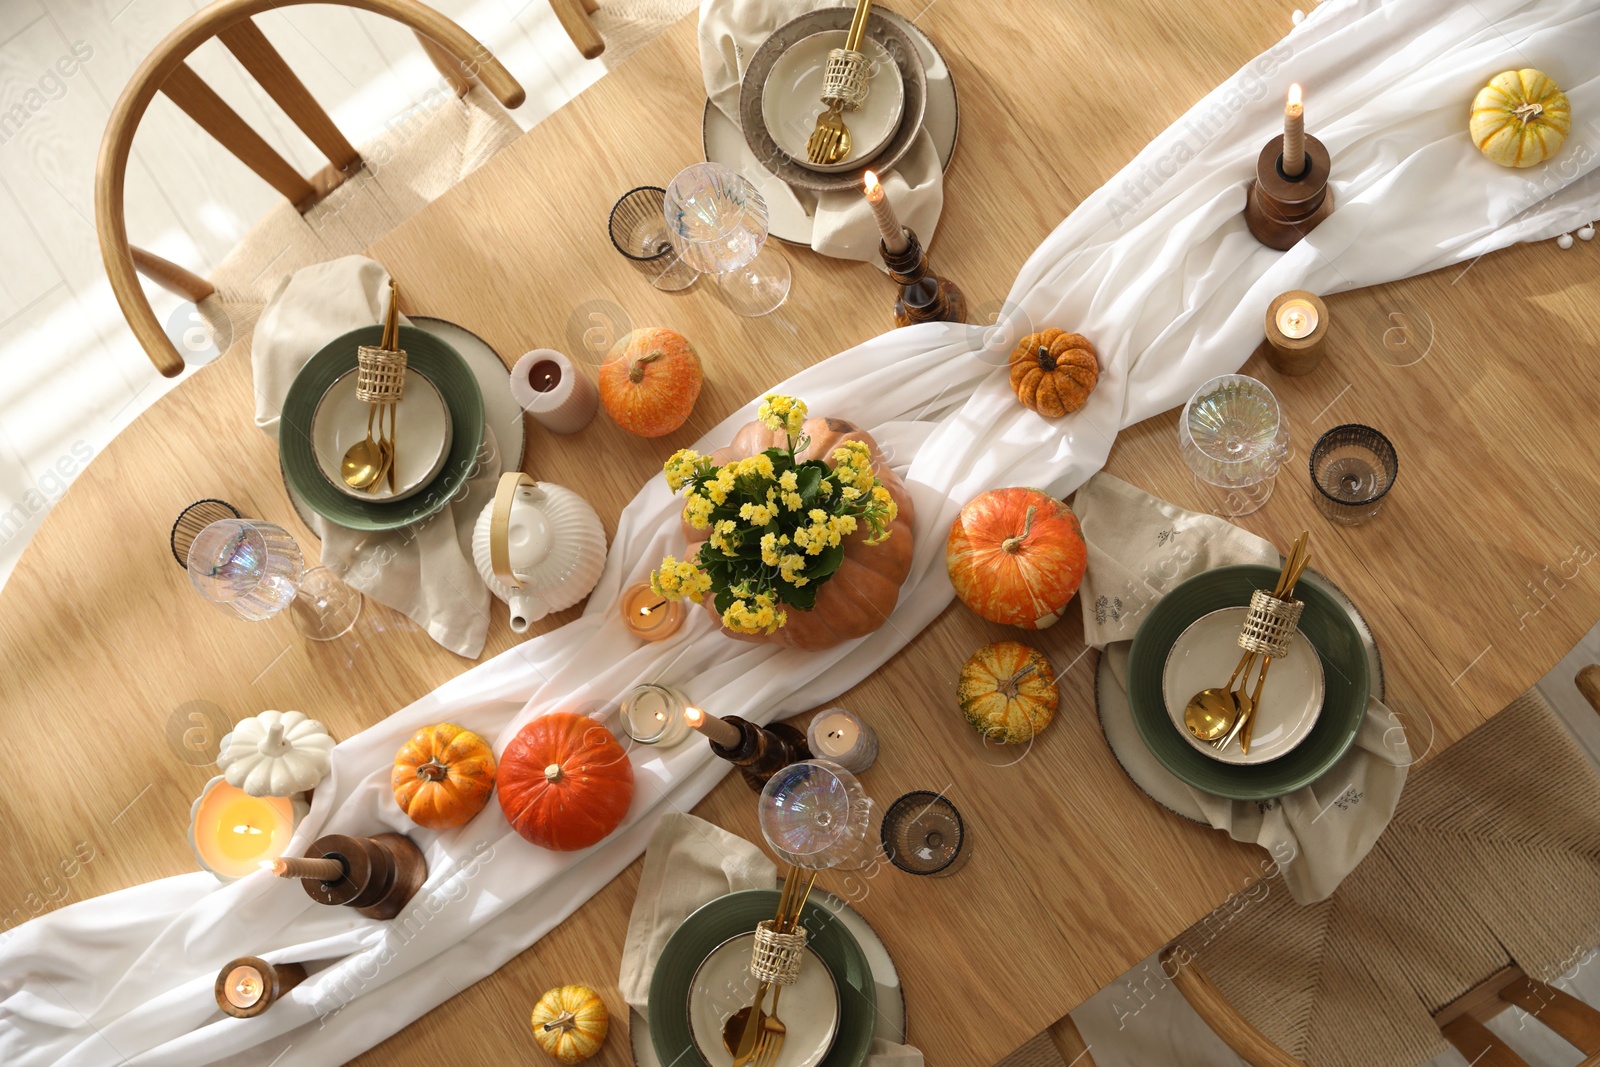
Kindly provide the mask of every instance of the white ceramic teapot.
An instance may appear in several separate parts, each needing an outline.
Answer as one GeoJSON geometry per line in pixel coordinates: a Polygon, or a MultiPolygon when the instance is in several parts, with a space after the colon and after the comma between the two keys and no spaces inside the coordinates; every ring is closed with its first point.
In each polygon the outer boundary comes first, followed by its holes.
{"type": "Polygon", "coordinates": [[[476,523],[473,540],[474,561],[488,589],[509,605],[511,630],[525,633],[531,622],[574,605],[592,590],[602,571],[607,550],[603,528],[593,508],[573,491],[553,483],[536,482],[521,471],[502,474],[494,501],[485,506],[476,523]]]}

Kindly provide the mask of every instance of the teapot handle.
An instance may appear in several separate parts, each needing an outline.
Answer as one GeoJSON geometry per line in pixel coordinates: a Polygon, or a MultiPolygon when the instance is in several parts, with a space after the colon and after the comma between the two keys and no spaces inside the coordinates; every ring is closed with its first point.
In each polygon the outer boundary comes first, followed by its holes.
{"type": "Polygon", "coordinates": [[[522,589],[522,582],[513,571],[509,556],[508,532],[511,508],[518,489],[526,487],[537,491],[537,484],[531,476],[521,471],[504,472],[500,477],[492,506],[489,535],[491,570],[498,579],[509,588],[522,589]]]}

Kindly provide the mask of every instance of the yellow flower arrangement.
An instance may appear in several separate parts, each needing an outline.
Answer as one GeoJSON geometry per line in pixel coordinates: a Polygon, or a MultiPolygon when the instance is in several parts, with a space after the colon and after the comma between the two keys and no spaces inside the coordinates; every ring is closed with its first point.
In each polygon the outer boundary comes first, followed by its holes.
{"type": "Polygon", "coordinates": [[[694,560],[679,561],[668,555],[650,578],[653,591],[666,598],[702,601],[709,592],[725,627],[744,634],[770,634],[787,622],[785,606],[807,611],[814,607],[819,588],[835,574],[844,557],[844,539],[863,529],[870,545],[888,538],[898,507],[873,470],[871,450],[863,441],[846,441],[832,452],[833,466],[821,460],[797,460],[810,442],[803,432],[808,407],[797,398],[771,393],[758,408],[758,421],[786,437],[786,446],[718,466],[691,449],[679,450],[662,467],[670,489],[684,494],[683,519],[691,528],[710,531],[694,560]]]}

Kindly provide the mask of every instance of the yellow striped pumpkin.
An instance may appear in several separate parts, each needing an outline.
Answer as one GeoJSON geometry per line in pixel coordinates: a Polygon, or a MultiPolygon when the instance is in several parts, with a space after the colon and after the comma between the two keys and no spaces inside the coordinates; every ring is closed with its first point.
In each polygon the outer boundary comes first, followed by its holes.
{"type": "Polygon", "coordinates": [[[1521,168],[1536,166],[1554,156],[1561,148],[1570,130],[1571,116],[1568,98],[1547,75],[1535,68],[1499,73],[1478,92],[1473,102],[1468,128],[1473,142],[1488,159],[1502,166],[1521,168]]]}

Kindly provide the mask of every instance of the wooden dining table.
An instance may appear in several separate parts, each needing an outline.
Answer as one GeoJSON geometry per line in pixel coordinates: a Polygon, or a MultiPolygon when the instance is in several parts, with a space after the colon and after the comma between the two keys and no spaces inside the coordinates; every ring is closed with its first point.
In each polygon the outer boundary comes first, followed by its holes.
{"type": "MultiPolygon", "coordinates": [[[[1369,620],[1383,656],[1388,700],[1423,762],[1482,723],[1551,667],[1600,615],[1600,471],[1592,447],[1600,394],[1600,249],[1522,245],[1422,277],[1331,296],[1329,358],[1311,375],[1287,379],[1242,350],[1243,371],[1267,381],[1290,415],[1294,450],[1266,507],[1237,521],[1284,547],[1302,527],[1314,532],[1314,567],[1343,588],[1369,620]],[[1378,518],[1357,528],[1333,526],[1317,513],[1305,459],[1318,434],[1345,421],[1379,426],[1399,450],[1399,478],[1378,518]]],[[[370,601],[352,634],[328,644],[302,641],[288,620],[233,622],[196,596],[168,550],[168,526],[189,501],[214,496],[289,528],[316,553],[284,492],[274,442],[255,428],[247,338],[157,403],[99,453],[43,524],[0,597],[0,722],[11,739],[8,784],[0,793],[0,929],[89,896],[195,869],[185,835],[190,803],[211,774],[217,726],[269,708],[303,710],[347,738],[470,668],[397,613],[370,601]]],[[[1125,777],[1098,728],[1093,685],[1098,654],[1086,647],[1077,611],[1033,639],[1059,666],[1062,706],[1055,724],[1022,752],[986,746],[965,723],[952,695],[957,669],[980,644],[1017,635],[955,604],[842,700],[878,730],[882,753],[863,781],[881,799],[919,788],[944,791],[968,819],[974,856],[954,878],[828,872],[820,883],[850,900],[888,945],[903,985],[910,1037],[938,1067],[991,1065],[1263,875],[1266,853],[1162,809],[1125,777]]],[[[565,349],[591,377],[607,343],[629,326],[669,325],[694,339],[707,379],[689,424],[661,440],[631,437],[603,416],[575,436],[554,436],[529,420],[526,471],[581,490],[613,534],[619,512],[669,456],[776,382],[889,328],[894,286],[874,267],[784,247],[795,277],[789,301],[766,318],[738,318],[720,302],[708,278],[682,294],[655,291],[609,246],[605,217],[618,195],[700,160],[703,89],[692,14],[368,250],[399,279],[406,312],[452,319],[487,340],[507,363],[535,346],[565,349]]],[[[1196,101],[1291,29],[1291,0],[1201,0],[1193,3],[918,0],[897,4],[943,51],[960,94],[960,131],[932,256],[968,293],[975,332],[992,319],[1023,261],[1059,221],[1196,101]]],[[[429,1066],[463,1054],[495,1062],[540,1062],[527,1025],[532,1003],[546,987],[579,982],[601,991],[616,1021],[597,1064],[632,1062],[617,969],[642,861],[637,861],[546,937],[353,1062],[429,1066]]],[[[1176,452],[1174,411],[1122,432],[1107,470],[1183,507],[1208,506],[1176,452]]],[[[730,774],[694,813],[760,842],[751,791],[730,774]]],[[[580,606],[513,635],[496,601],[485,659],[577,617],[580,606]]]]}

